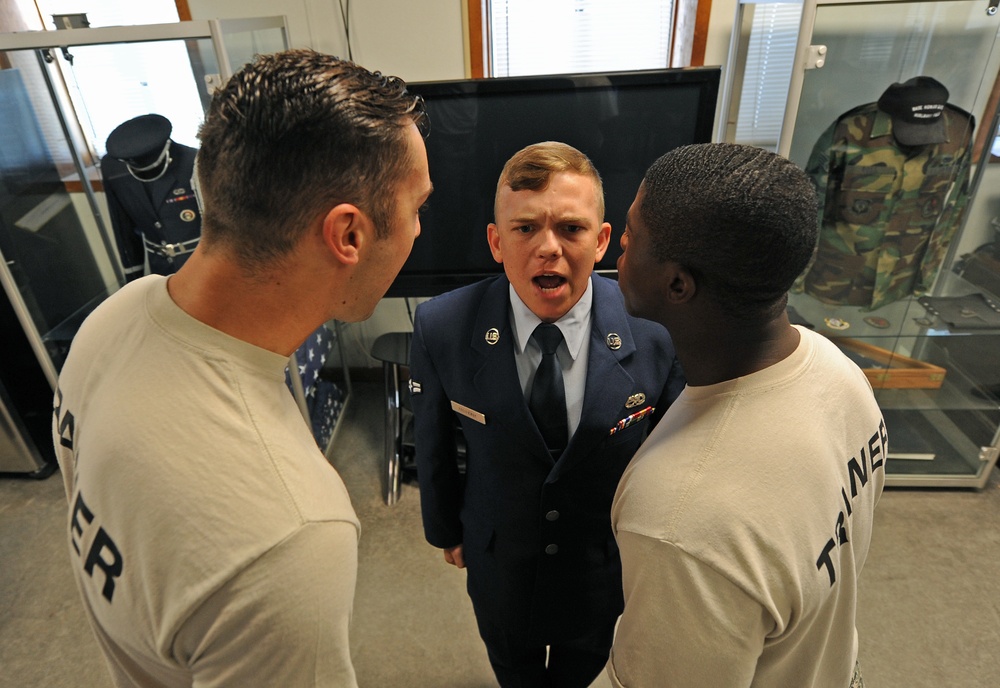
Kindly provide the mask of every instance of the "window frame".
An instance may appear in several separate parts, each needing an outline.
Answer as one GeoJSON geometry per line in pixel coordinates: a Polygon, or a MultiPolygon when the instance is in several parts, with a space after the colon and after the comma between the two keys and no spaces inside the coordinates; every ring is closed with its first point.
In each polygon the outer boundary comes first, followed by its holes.
{"type": "MultiPolygon", "coordinates": [[[[466,0],[466,17],[468,54],[467,71],[470,78],[488,78],[486,52],[489,44],[488,37],[490,28],[486,6],[487,0],[466,0]]],[[[688,66],[704,66],[709,20],[713,0],[676,0],[679,6],[685,4],[688,11],[693,7],[695,11],[695,18],[693,34],[690,40],[691,46],[691,57],[688,66]]],[[[679,13],[675,13],[674,40],[675,47],[678,40],[676,19],[679,13]]]]}

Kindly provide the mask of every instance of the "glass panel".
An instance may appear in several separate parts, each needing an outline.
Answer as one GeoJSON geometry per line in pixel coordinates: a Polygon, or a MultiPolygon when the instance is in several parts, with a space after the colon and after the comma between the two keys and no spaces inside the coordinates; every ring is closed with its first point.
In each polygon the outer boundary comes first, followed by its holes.
{"type": "Polygon", "coordinates": [[[875,102],[890,84],[921,75],[932,76],[949,90],[948,102],[980,116],[990,87],[983,88],[983,69],[996,59],[994,46],[1000,26],[997,16],[988,15],[981,0],[962,1],[818,5],[811,44],[827,46],[824,67],[806,71],[789,156],[795,162],[805,166],[815,141],[830,122],[848,109],[864,103],[875,102]]]}
{"type": "MultiPolygon", "coordinates": [[[[828,335],[867,372],[885,416],[890,438],[888,473],[911,478],[918,476],[981,479],[984,466],[979,449],[993,445],[1000,422],[1000,372],[995,353],[1000,347],[1000,300],[988,282],[976,281],[957,256],[982,160],[973,159],[976,125],[982,123],[1000,58],[1000,20],[987,14],[982,1],[819,4],[810,45],[826,47],[823,67],[805,70],[788,155],[811,175],[819,190],[821,231],[816,256],[789,298],[796,317],[828,335]]],[[[986,242],[984,228],[969,228],[973,248],[986,242]]]]}
{"type": "MultiPolygon", "coordinates": [[[[51,55],[57,55],[80,122],[98,159],[104,156],[106,139],[116,126],[136,116],[153,113],[165,116],[173,125],[171,137],[175,142],[197,147],[197,131],[203,118],[203,106],[199,91],[199,80],[192,67],[191,55],[200,55],[199,42],[208,46],[209,41],[168,41],[71,47],[67,50],[51,50],[51,55]]],[[[202,79],[201,90],[206,94],[202,79]]]]}
{"type": "Polygon", "coordinates": [[[42,337],[57,370],[61,367],[70,340],[82,316],[117,286],[98,227],[86,202],[67,190],[65,165],[57,166],[56,160],[71,160],[69,145],[61,131],[43,135],[39,121],[57,119],[51,101],[32,100],[25,85],[29,81],[45,83],[41,68],[36,64],[32,70],[30,60],[18,59],[19,67],[0,70],[0,129],[0,251],[14,289],[19,293],[24,312],[42,337]]]}
{"type": "Polygon", "coordinates": [[[244,65],[250,62],[258,54],[265,54],[284,50],[288,47],[284,28],[280,26],[254,26],[254,24],[263,24],[269,21],[265,19],[259,20],[221,20],[220,24],[226,52],[232,72],[237,71],[244,65]]]}

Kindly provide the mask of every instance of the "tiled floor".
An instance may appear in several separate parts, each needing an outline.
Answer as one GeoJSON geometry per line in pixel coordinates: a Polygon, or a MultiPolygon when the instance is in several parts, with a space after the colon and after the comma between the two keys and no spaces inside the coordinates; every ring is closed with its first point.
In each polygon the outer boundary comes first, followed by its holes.
{"type": "MultiPolygon", "coordinates": [[[[860,655],[868,688],[992,688],[1000,682],[1000,474],[997,470],[982,492],[958,490],[887,490],[879,506],[871,554],[863,576],[859,611],[860,655]]],[[[383,446],[380,384],[359,383],[333,450],[334,462],[346,482],[362,524],[359,579],[352,632],[352,651],[361,687],[484,688],[494,684],[464,588],[464,573],[444,564],[438,552],[423,541],[416,488],[405,485],[400,503],[387,508],[380,499],[379,462],[383,446]]],[[[0,688],[107,688],[111,685],[78,601],[70,572],[64,534],[65,501],[59,473],[42,482],[0,477],[0,688]]],[[[594,686],[610,685],[603,676],[594,686]]]]}

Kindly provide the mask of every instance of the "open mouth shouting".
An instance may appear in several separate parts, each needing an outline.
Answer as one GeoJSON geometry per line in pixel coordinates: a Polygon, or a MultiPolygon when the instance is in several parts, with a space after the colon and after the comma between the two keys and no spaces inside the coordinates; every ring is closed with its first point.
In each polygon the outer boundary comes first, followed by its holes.
{"type": "Polygon", "coordinates": [[[560,275],[553,273],[544,273],[533,278],[533,283],[540,288],[543,293],[551,293],[557,290],[567,282],[566,278],[560,275]]]}

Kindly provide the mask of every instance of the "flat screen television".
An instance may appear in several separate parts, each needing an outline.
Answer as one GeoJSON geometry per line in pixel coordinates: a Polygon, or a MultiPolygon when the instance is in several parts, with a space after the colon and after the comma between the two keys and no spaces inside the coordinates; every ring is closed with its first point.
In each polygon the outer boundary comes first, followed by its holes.
{"type": "Polygon", "coordinates": [[[606,199],[606,219],[613,227],[610,248],[597,267],[601,272],[614,274],[626,214],[645,171],[654,160],[674,147],[711,141],[721,70],[717,66],[616,73],[503,78],[411,83],[409,89],[424,97],[431,122],[426,145],[434,191],[421,218],[422,231],[410,256],[387,295],[399,297],[432,296],[503,271],[492,258],[486,238],[486,226],[493,221],[493,205],[497,179],[506,160],[523,146],[547,140],[563,141],[589,155],[603,179],[606,199]]]}

